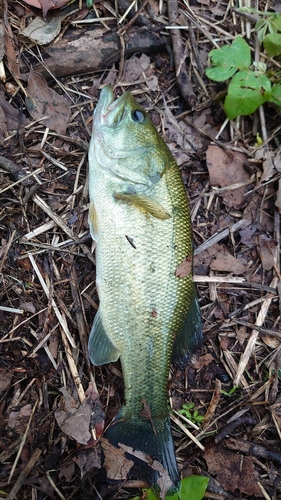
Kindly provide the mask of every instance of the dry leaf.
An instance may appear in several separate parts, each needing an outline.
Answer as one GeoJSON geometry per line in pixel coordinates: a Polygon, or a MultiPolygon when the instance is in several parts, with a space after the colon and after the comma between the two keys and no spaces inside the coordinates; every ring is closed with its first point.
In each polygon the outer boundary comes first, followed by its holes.
{"type": "Polygon", "coordinates": [[[65,5],[70,1],[68,0],[22,0],[26,3],[32,6],[37,8],[42,9],[43,15],[44,18],[49,10],[59,8],[65,5]]]}
{"type": "Polygon", "coordinates": [[[265,344],[271,348],[274,349],[278,348],[280,344],[280,340],[278,337],[271,335],[262,335],[262,339],[265,344]]]}
{"type": "Polygon", "coordinates": [[[191,256],[187,256],[179,266],[177,267],[176,272],[176,276],[180,278],[183,278],[189,276],[192,271],[192,258],[191,256]]]}
{"type": "Polygon", "coordinates": [[[6,118],[4,111],[0,105],[0,146],[4,146],[4,142],[6,135],[7,131],[7,127],[6,118]]]}
{"type": "Polygon", "coordinates": [[[277,244],[275,241],[268,237],[264,234],[260,234],[259,237],[259,250],[260,256],[262,263],[263,268],[266,270],[271,270],[274,265],[276,261],[277,253],[277,244]]]}
{"type": "Polygon", "coordinates": [[[94,468],[102,468],[101,452],[101,448],[95,446],[90,449],[80,448],[77,450],[76,455],[73,459],[73,462],[77,464],[80,469],[82,479],[85,474],[89,471],[94,468]]]}
{"type": "Polygon", "coordinates": [[[53,40],[59,35],[61,28],[61,24],[64,19],[68,14],[62,13],[58,15],[54,16],[48,21],[39,16],[34,18],[20,33],[33,42],[39,45],[45,45],[49,43],[53,40]]]}
{"type": "Polygon", "coordinates": [[[226,449],[221,449],[217,446],[211,446],[204,452],[204,459],[206,460],[208,467],[209,474],[216,474],[219,482],[224,489],[236,495],[238,489],[241,494],[260,497],[260,491],[257,482],[258,478],[252,457],[242,456],[236,453],[226,449]]]}
{"type": "Polygon", "coordinates": [[[65,135],[67,126],[71,115],[71,112],[69,102],[65,97],[60,95],[52,89],[48,87],[43,76],[39,74],[31,72],[28,81],[26,104],[28,110],[33,119],[38,120],[46,116],[47,117],[43,122],[46,126],[55,131],[61,135],[65,135]]]}
{"type": "Polygon", "coordinates": [[[135,56],[125,61],[124,70],[124,81],[130,83],[135,81],[139,79],[143,73],[144,72],[148,69],[150,62],[150,58],[144,54],[143,54],[139,57],[135,56]]]}
{"type": "Polygon", "coordinates": [[[274,163],[274,158],[272,153],[270,152],[266,152],[264,156],[265,156],[265,158],[263,162],[263,172],[260,183],[261,182],[265,182],[269,180],[275,173],[276,175],[276,171],[274,163]]]}
{"type": "Polygon", "coordinates": [[[62,392],[63,396],[60,401],[59,408],[55,412],[55,417],[58,424],[64,433],[71,437],[81,444],[87,444],[91,438],[91,434],[89,430],[90,426],[92,406],[91,401],[86,399],[81,405],[69,394],[65,388],[61,388],[60,391],[62,392]]]}
{"type": "MultiPolygon", "coordinates": [[[[218,146],[210,145],[207,150],[206,157],[207,166],[209,173],[211,186],[224,188],[225,187],[229,187],[236,184],[247,182],[250,178],[250,176],[242,166],[247,159],[244,154],[235,152],[235,155],[230,152],[226,152],[218,146]]],[[[221,195],[225,204],[230,207],[239,208],[245,203],[246,199],[245,195],[249,189],[249,185],[244,186],[239,188],[231,189],[222,193],[221,195]]]]}
{"type": "Polygon", "coordinates": [[[278,184],[278,189],[277,189],[275,205],[277,206],[279,213],[281,213],[281,179],[279,179],[278,184]]]}
{"type": "Polygon", "coordinates": [[[196,359],[195,363],[192,363],[192,368],[194,368],[198,370],[205,366],[207,366],[214,360],[213,356],[209,353],[206,354],[196,359]]]}
{"type": "Polygon", "coordinates": [[[239,275],[244,273],[246,271],[246,267],[242,264],[240,260],[232,256],[223,245],[220,250],[217,252],[210,265],[210,268],[215,271],[230,272],[235,275],[239,275]]]}
{"type": "Polygon", "coordinates": [[[13,377],[12,373],[8,372],[0,372],[0,394],[8,388],[10,384],[12,377],[13,377]]]}
{"type": "Polygon", "coordinates": [[[26,426],[28,422],[32,409],[32,408],[31,404],[28,404],[24,406],[18,411],[11,411],[9,415],[8,422],[8,426],[13,429],[18,433],[22,433],[26,430],[26,426]]]}
{"type": "Polygon", "coordinates": [[[159,478],[157,481],[160,490],[159,494],[161,499],[166,499],[166,494],[169,490],[173,484],[167,471],[160,462],[156,460],[152,460],[152,458],[147,454],[139,450],[135,450],[131,447],[120,443],[120,447],[129,454],[138,458],[146,463],[153,469],[159,472],[159,478]]]}
{"type": "MultiPolygon", "coordinates": [[[[5,115],[5,119],[7,126],[8,131],[18,130],[20,132],[24,126],[28,124],[30,120],[27,119],[26,116],[13,106],[6,100],[4,91],[0,88],[0,105],[5,115]]],[[[3,126],[1,123],[1,127],[3,126]]]]}
{"type": "Polygon", "coordinates": [[[104,462],[104,466],[107,472],[107,478],[114,480],[126,480],[128,476],[130,469],[134,466],[134,462],[126,458],[124,449],[114,447],[107,439],[103,438],[102,437],[101,444],[105,457],[104,462]]]}

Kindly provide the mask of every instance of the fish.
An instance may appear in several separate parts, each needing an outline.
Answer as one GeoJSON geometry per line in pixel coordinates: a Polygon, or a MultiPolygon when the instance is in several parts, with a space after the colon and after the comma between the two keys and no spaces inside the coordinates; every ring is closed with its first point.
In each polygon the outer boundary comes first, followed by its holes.
{"type": "Polygon", "coordinates": [[[169,492],[176,491],[180,482],[170,424],[168,401],[168,381],[171,362],[179,369],[183,369],[202,342],[201,314],[192,275],[193,240],[188,200],[180,172],[170,150],[156,129],[144,108],[126,91],[115,100],[111,86],[105,86],[101,91],[93,116],[93,129],[89,149],[89,195],[90,199],[89,224],[92,237],[96,244],[96,284],[99,297],[99,308],[94,320],[88,343],[89,358],[95,367],[120,360],[124,381],[124,404],[103,436],[117,449],[120,444],[134,464],[129,473],[129,477],[140,479],[151,485],[159,485],[164,471],[169,477],[169,492]],[[182,262],[191,262],[184,273],[176,273],[182,262]]]}

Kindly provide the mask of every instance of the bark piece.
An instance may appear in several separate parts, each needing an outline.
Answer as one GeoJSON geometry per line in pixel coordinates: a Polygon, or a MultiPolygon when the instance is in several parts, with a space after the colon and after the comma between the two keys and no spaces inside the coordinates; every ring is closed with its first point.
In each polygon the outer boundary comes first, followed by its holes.
{"type": "MultiPolygon", "coordinates": [[[[47,70],[36,59],[32,60],[34,71],[39,72],[45,76],[52,74],[56,77],[67,77],[72,75],[92,73],[97,69],[101,70],[110,67],[115,63],[119,62],[121,53],[121,46],[119,37],[116,31],[112,30],[108,31],[103,28],[92,28],[87,27],[80,30],[69,29],[64,35],[63,39],[54,44],[52,43],[46,47],[41,47],[41,51],[47,70]]],[[[159,36],[151,30],[144,28],[131,28],[126,34],[125,40],[126,44],[126,57],[135,53],[149,53],[158,52],[164,49],[165,45],[159,36]]],[[[23,66],[22,71],[29,72],[29,68],[23,66]]],[[[29,60],[33,58],[29,54],[27,56],[29,60]]]]}

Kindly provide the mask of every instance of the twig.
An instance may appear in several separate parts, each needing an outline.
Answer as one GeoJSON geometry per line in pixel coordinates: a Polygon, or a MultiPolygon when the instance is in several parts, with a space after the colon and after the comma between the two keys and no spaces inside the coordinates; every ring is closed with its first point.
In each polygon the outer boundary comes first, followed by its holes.
{"type": "Polygon", "coordinates": [[[180,31],[176,27],[177,20],[179,15],[178,4],[178,0],[168,0],[168,7],[169,19],[170,23],[173,27],[170,30],[173,48],[175,65],[177,82],[181,93],[184,98],[191,108],[194,108],[196,101],[196,97],[189,79],[185,60],[186,56],[185,51],[183,48],[180,31]]]}
{"type": "MultiPolygon", "coordinates": [[[[240,383],[242,375],[248,363],[250,357],[253,351],[257,339],[259,334],[258,330],[254,329],[251,334],[249,339],[245,350],[240,359],[237,371],[233,384],[238,386],[240,383]]],[[[256,323],[257,326],[262,326],[268,311],[270,305],[272,300],[272,297],[268,298],[265,298],[257,318],[256,323]]],[[[274,277],[270,285],[271,287],[276,288],[278,282],[278,278],[274,277]]]]}
{"type": "Polygon", "coordinates": [[[171,413],[170,417],[173,422],[175,422],[178,427],[194,442],[201,450],[205,450],[205,448],[199,440],[194,436],[193,435],[181,422],[179,419],[172,414],[171,413]]]}
{"type": "Polygon", "coordinates": [[[14,462],[9,476],[8,483],[9,484],[11,480],[13,475],[19,459],[26,440],[30,427],[32,419],[34,415],[35,411],[37,407],[38,401],[36,401],[33,408],[27,425],[20,444],[16,457],[14,462]]]}
{"type": "Polygon", "coordinates": [[[243,229],[249,225],[250,225],[251,221],[250,219],[241,219],[241,220],[237,222],[230,227],[223,230],[213,235],[196,249],[195,248],[194,255],[197,255],[202,252],[206,250],[223,239],[227,237],[230,233],[230,230],[233,234],[233,232],[238,230],[243,229]]]}
{"type": "Polygon", "coordinates": [[[13,500],[15,497],[17,493],[31,472],[33,468],[38,460],[42,452],[42,450],[38,448],[37,447],[34,451],[27,464],[24,468],[6,499],[7,500],[13,500]]]}
{"type": "MultiPolygon", "coordinates": [[[[65,320],[62,316],[54,300],[53,297],[51,303],[58,320],[69,342],[74,349],[76,348],[75,342],[74,341],[68,328],[67,324],[65,320]]],[[[49,291],[47,286],[33,257],[30,253],[29,258],[36,274],[47,297],[48,299],[49,297],[49,291]]]]}

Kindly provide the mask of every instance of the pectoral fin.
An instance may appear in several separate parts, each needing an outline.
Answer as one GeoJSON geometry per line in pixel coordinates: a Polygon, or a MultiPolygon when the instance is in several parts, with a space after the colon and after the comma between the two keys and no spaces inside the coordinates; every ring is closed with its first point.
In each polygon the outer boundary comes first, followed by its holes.
{"type": "Polygon", "coordinates": [[[116,348],[108,336],[105,330],[100,316],[100,312],[98,311],[95,317],[93,325],[90,334],[88,345],[89,356],[92,363],[96,366],[112,362],[117,361],[120,355],[120,351],[116,348]]]}
{"type": "Polygon", "coordinates": [[[89,221],[90,230],[92,238],[96,241],[97,234],[98,230],[98,220],[96,211],[95,207],[93,203],[91,203],[89,208],[88,223],[89,221]]]}
{"type": "Polygon", "coordinates": [[[201,345],[203,339],[202,330],[201,315],[195,286],[193,284],[194,290],[191,301],[182,329],[178,334],[174,342],[172,360],[175,366],[179,367],[182,370],[190,360],[191,357],[201,345]]]}
{"type": "Polygon", "coordinates": [[[149,214],[156,218],[161,220],[165,220],[171,218],[171,216],[163,207],[163,206],[154,199],[146,195],[131,194],[123,193],[115,193],[114,198],[118,200],[122,200],[126,202],[131,203],[144,212],[149,214]]]}

